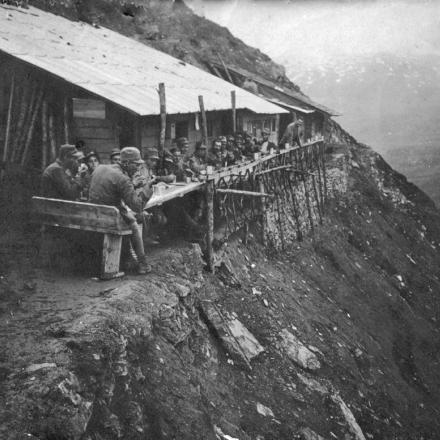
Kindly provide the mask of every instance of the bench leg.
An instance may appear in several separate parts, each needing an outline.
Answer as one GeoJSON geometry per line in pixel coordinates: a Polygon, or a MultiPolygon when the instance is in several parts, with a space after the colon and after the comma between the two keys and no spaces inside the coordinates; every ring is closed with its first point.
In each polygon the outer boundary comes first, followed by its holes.
{"type": "Polygon", "coordinates": [[[122,242],[122,236],[113,234],[104,234],[103,247],[102,257],[101,272],[101,279],[109,279],[123,276],[125,273],[119,271],[120,258],[121,254],[122,242]]]}

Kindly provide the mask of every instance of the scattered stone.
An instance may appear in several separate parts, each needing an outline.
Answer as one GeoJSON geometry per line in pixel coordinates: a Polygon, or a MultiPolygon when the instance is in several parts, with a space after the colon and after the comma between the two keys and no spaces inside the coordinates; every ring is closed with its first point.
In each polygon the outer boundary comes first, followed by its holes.
{"type": "Polygon", "coordinates": [[[187,297],[190,293],[191,289],[187,286],[181,284],[175,283],[174,284],[177,294],[180,298],[184,298],[187,297]]]}
{"type": "Polygon", "coordinates": [[[282,338],[281,347],[286,351],[289,358],[301,367],[310,370],[315,370],[320,368],[320,363],[316,355],[304,345],[303,346],[302,342],[286,329],[283,329],[280,333],[280,337],[282,338]]]}
{"type": "Polygon", "coordinates": [[[297,375],[298,377],[304,385],[311,390],[317,392],[322,395],[328,394],[329,393],[329,389],[326,385],[322,384],[316,380],[305,376],[298,373],[297,375]]]}
{"type": "Polygon", "coordinates": [[[303,440],[325,440],[324,438],[309,428],[307,427],[302,429],[301,429],[299,433],[301,437],[299,437],[303,440]]]}
{"type": "Polygon", "coordinates": [[[264,349],[254,336],[248,330],[237,318],[226,313],[222,313],[216,305],[209,301],[202,301],[200,309],[203,317],[208,326],[214,329],[216,334],[220,338],[228,352],[237,359],[243,361],[251,369],[250,361],[264,351],[264,349]]]}
{"type": "Polygon", "coordinates": [[[33,364],[28,367],[27,367],[25,371],[28,373],[32,373],[38,371],[42,369],[55,368],[58,366],[54,363],[42,363],[40,364],[33,364]]]}
{"type": "Polygon", "coordinates": [[[266,417],[270,417],[274,418],[275,417],[273,412],[270,408],[265,406],[258,402],[257,402],[256,406],[257,412],[261,415],[266,417]]]}
{"type": "Polygon", "coordinates": [[[37,283],[34,281],[26,281],[28,282],[24,282],[23,287],[25,290],[34,291],[35,291],[36,287],[37,287],[37,283]]]}
{"type": "Polygon", "coordinates": [[[215,425],[214,426],[214,431],[218,440],[239,440],[238,438],[230,436],[230,435],[224,433],[221,428],[215,425]]]}
{"type": "Polygon", "coordinates": [[[268,301],[265,299],[263,299],[263,304],[266,306],[264,307],[269,307],[268,301]]]}
{"type": "Polygon", "coordinates": [[[337,392],[331,395],[331,399],[339,406],[342,412],[350,430],[356,440],[366,440],[366,439],[363,433],[352,412],[345,403],[337,392]]]}

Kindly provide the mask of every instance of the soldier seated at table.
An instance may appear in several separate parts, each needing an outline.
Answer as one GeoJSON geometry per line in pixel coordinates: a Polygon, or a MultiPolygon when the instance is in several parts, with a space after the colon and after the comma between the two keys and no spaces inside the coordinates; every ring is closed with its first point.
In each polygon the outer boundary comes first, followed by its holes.
{"type": "Polygon", "coordinates": [[[216,140],[213,143],[211,151],[208,153],[207,158],[207,164],[214,167],[216,169],[220,169],[223,167],[224,161],[222,154],[220,141],[216,140]]]}
{"type": "Polygon", "coordinates": [[[82,188],[81,180],[77,175],[80,165],[79,161],[84,155],[73,145],[65,144],[60,147],[59,151],[58,158],[43,171],[41,183],[41,193],[43,197],[71,200],[75,200],[79,199],[82,188]]]}
{"type": "Polygon", "coordinates": [[[110,158],[110,163],[112,164],[116,164],[120,163],[120,154],[121,150],[119,148],[115,148],[111,151],[110,158]]]}
{"type": "Polygon", "coordinates": [[[276,150],[277,148],[275,144],[269,140],[270,135],[270,131],[268,130],[263,130],[262,135],[262,139],[259,143],[258,141],[259,150],[261,154],[267,154],[269,153],[271,149],[276,150]]]}
{"type": "Polygon", "coordinates": [[[87,200],[91,181],[92,175],[95,169],[100,165],[100,161],[99,156],[96,152],[92,151],[86,155],[82,161],[85,167],[82,166],[79,171],[79,175],[81,179],[82,184],[82,188],[81,199],[87,200]]]}
{"type": "Polygon", "coordinates": [[[194,154],[190,157],[189,162],[189,167],[195,176],[199,176],[202,172],[206,171],[207,165],[207,147],[201,142],[197,142],[194,154]]]}
{"type": "Polygon", "coordinates": [[[140,177],[132,181],[132,179],[144,163],[138,149],[132,146],[121,149],[121,162],[117,164],[102,165],[96,168],[92,176],[89,193],[89,199],[91,203],[103,204],[117,207],[123,218],[129,226],[132,232],[131,240],[138,262],[138,274],[144,274],[152,270],[147,262],[142,237],[142,228],[139,226],[137,217],[124,206],[126,206],[137,214],[141,214],[145,205],[153,193],[150,182],[143,184],[137,193],[135,187],[140,177]]]}

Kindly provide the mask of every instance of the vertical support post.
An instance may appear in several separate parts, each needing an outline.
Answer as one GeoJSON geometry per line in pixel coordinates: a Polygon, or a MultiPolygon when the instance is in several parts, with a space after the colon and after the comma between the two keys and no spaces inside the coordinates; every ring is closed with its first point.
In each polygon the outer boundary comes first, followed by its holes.
{"type": "MultiPolygon", "coordinates": [[[[267,226],[266,211],[266,207],[265,198],[263,195],[261,198],[261,217],[262,243],[265,248],[267,245],[267,226]]],[[[258,181],[259,179],[259,189],[260,193],[265,193],[265,187],[264,182],[262,176],[259,176],[258,181]]]]}
{"type": "Polygon", "coordinates": [[[114,234],[104,234],[101,268],[101,279],[109,279],[122,276],[124,275],[123,272],[119,272],[119,267],[122,243],[122,236],[114,234]]]}
{"type": "Polygon", "coordinates": [[[160,131],[159,148],[159,156],[164,158],[165,146],[166,121],[166,105],[165,84],[160,82],[159,87],[160,112],[161,127],[160,131]]]}
{"type": "Polygon", "coordinates": [[[229,82],[233,84],[234,84],[234,82],[226,65],[221,57],[219,53],[217,53],[217,55],[220,61],[227,76],[229,82]]]}
{"type": "Polygon", "coordinates": [[[214,238],[214,180],[208,180],[205,186],[206,213],[206,251],[207,265],[208,269],[212,274],[215,271],[214,266],[214,259],[213,246],[212,246],[214,238]]]}
{"type": "Polygon", "coordinates": [[[142,153],[142,120],[141,116],[136,116],[135,123],[135,134],[134,132],[135,138],[135,145],[142,153]]]}
{"type": "Polygon", "coordinates": [[[56,159],[57,153],[57,147],[55,131],[54,122],[54,115],[52,111],[50,111],[49,116],[49,130],[50,150],[50,162],[52,162],[56,159]]]}
{"type": "Polygon", "coordinates": [[[201,111],[202,125],[202,138],[204,145],[207,145],[208,141],[208,137],[207,122],[206,114],[204,106],[203,96],[198,96],[200,111],[201,111]]]}
{"type": "Polygon", "coordinates": [[[280,114],[277,114],[276,116],[275,125],[275,129],[276,135],[275,144],[277,145],[279,144],[280,136],[279,130],[280,128],[280,114]]]}
{"type": "Polygon", "coordinates": [[[12,110],[13,101],[14,97],[15,81],[15,74],[12,77],[10,93],[9,100],[9,104],[7,116],[6,130],[5,135],[3,154],[2,161],[2,168],[0,171],[0,180],[4,179],[3,178],[4,172],[4,168],[3,168],[6,164],[8,153],[9,141],[11,128],[12,110]]]}
{"type": "Polygon", "coordinates": [[[233,133],[234,135],[237,131],[237,127],[236,108],[236,93],[233,89],[233,91],[231,91],[231,99],[232,117],[232,121],[233,133]]]}
{"type": "Polygon", "coordinates": [[[68,144],[70,139],[70,116],[69,99],[70,99],[67,95],[64,99],[63,107],[64,133],[64,139],[66,144],[68,144]]]}

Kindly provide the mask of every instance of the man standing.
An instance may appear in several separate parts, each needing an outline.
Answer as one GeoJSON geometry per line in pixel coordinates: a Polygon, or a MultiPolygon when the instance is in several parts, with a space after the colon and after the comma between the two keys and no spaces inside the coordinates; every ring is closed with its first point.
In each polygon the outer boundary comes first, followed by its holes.
{"type": "Polygon", "coordinates": [[[44,197],[70,200],[75,200],[79,198],[82,187],[79,179],[75,178],[79,168],[79,159],[84,155],[78,151],[74,145],[65,144],[60,147],[58,158],[43,171],[41,184],[42,194],[44,197]]]}
{"type": "Polygon", "coordinates": [[[295,120],[287,126],[283,136],[280,141],[280,146],[283,147],[287,143],[292,147],[295,143],[300,147],[302,146],[303,126],[304,125],[303,121],[300,117],[299,119],[295,120]]]}
{"type": "Polygon", "coordinates": [[[140,189],[138,193],[135,190],[136,182],[132,182],[132,178],[144,163],[138,149],[134,147],[126,147],[121,150],[121,164],[103,165],[99,166],[94,172],[92,176],[89,193],[89,198],[90,202],[100,204],[116,206],[132,231],[132,235],[131,240],[139,263],[138,270],[138,274],[145,274],[151,270],[150,266],[147,264],[142,237],[142,231],[135,218],[126,208],[124,204],[136,213],[140,214],[153,193],[151,187],[150,182],[148,182],[140,189]]]}

